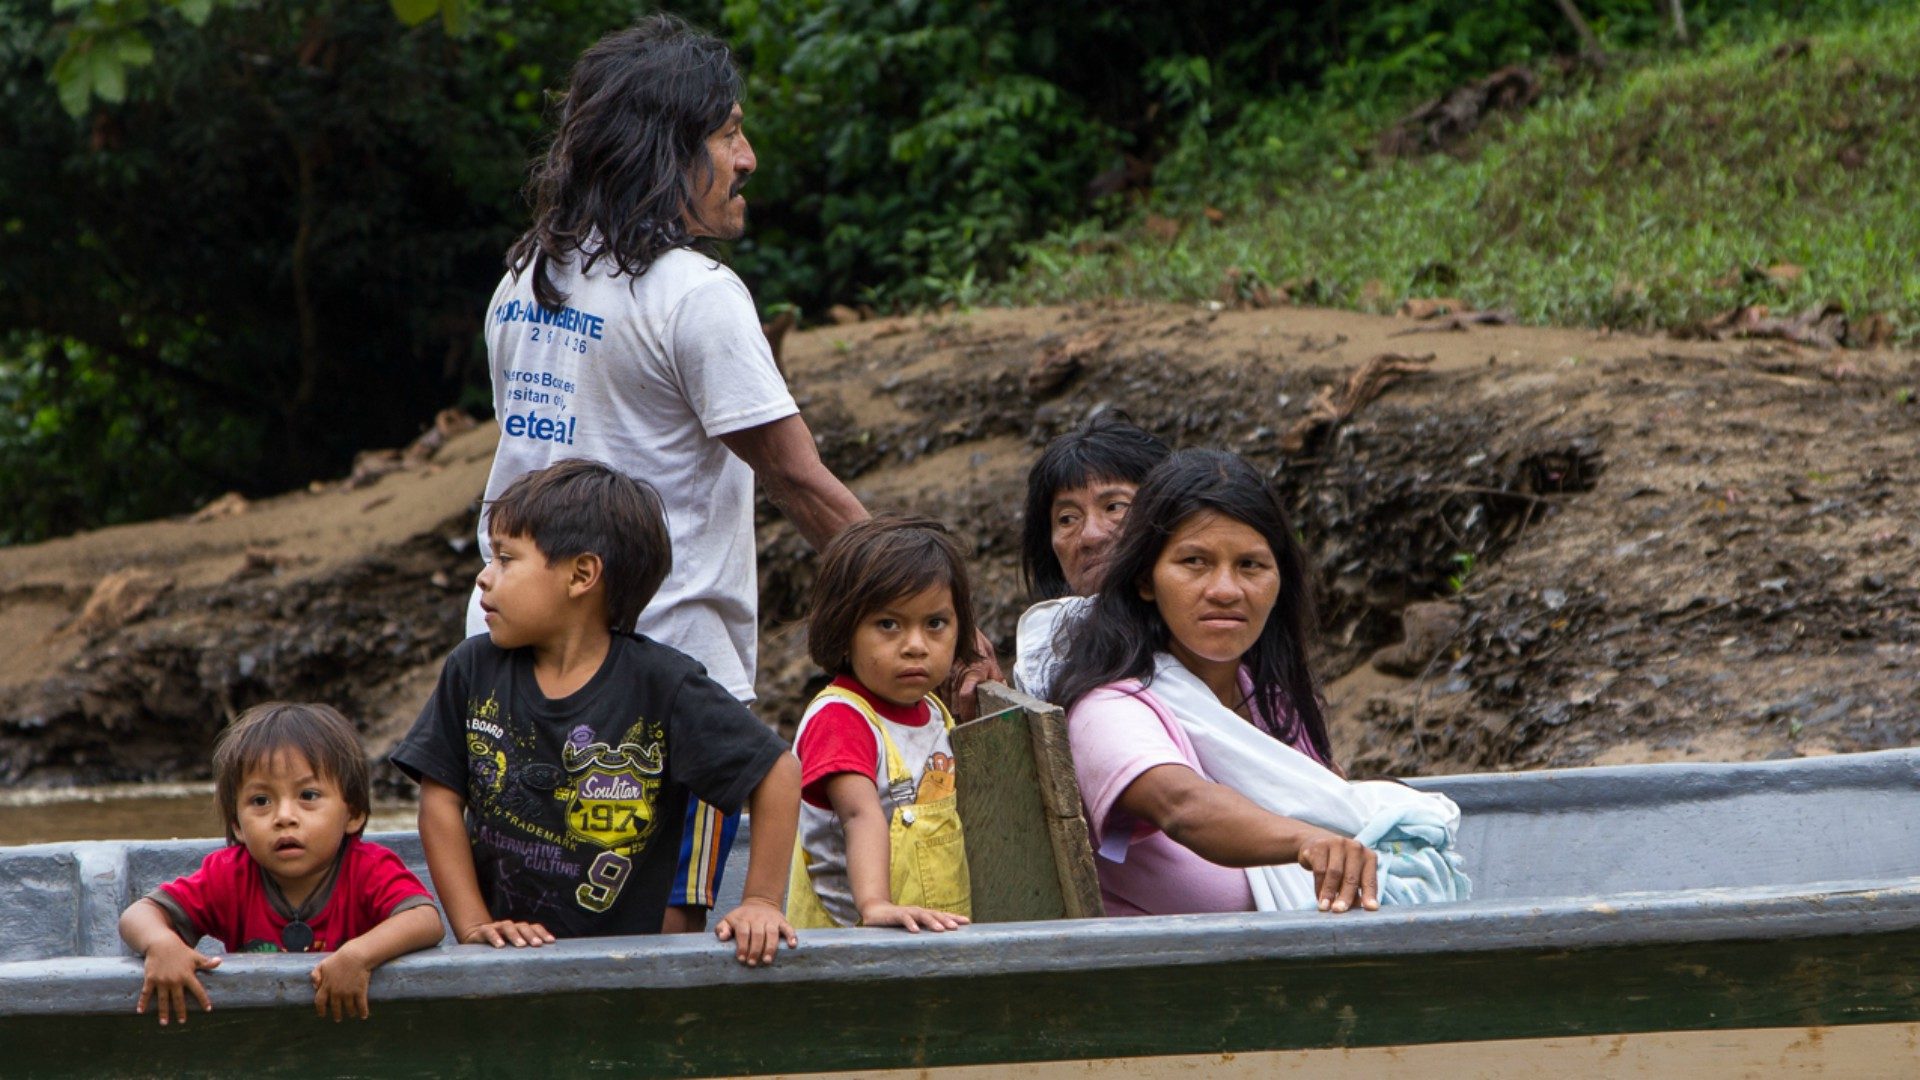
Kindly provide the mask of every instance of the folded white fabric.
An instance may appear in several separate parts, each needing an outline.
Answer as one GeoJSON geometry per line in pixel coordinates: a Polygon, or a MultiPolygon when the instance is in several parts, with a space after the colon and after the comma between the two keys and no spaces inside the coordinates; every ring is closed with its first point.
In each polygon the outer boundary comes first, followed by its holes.
{"type": "MultiPolygon", "coordinates": [[[[1144,698],[1186,734],[1207,777],[1230,788],[1272,813],[1301,820],[1359,840],[1378,854],[1380,897],[1383,904],[1428,903],[1468,899],[1472,885],[1453,846],[1460,815],[1457,805],[1444,796],[1385,781],[1348,782],[1308,756],[1261,731],[1221,703],[1211,690],[1169,653],[1160,653],[1144,698]]],[[[1312,909],[1318,905],[1310,873],[1297,865],[1248,868],[1248,876],[1258,910],[1312,909]]]]}
{"type": "Polygon", "coordinates": [[[1040,602],[1030,607],[1018,620],[1016,630],[1016,653],[1012,672],[1014,687],[1037,698],[1051,701],[1052,684],[1064,660],[1066,649],[1060,630],[1080,617],[1092,602],[1089,597],[1068,596],[1040,602]]]}

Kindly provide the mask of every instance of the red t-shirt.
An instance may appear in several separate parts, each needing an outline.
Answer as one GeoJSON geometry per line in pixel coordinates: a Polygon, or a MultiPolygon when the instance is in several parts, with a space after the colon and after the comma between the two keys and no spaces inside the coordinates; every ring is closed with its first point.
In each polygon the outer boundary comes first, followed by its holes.
{"type": "MultiPolygon", "coordinates": [[[[281,932],[290,920],[277,912],[269,898],[263,872],[243,845],[230,845],[208,854],[197,871],[156,888],[146,896],[164,908],[184,939],[195,943],[203,936],[218,939],[228,952],[282,952],[281,932]]],[[[333,951],[401,911],[434,901],[423,885],[394,852],[382,846],[350,836],[345,839],[340,868],[318,913],[307,921],[314,935],[309,952],[333,951]]]]}
{"type": "MultiPolygon", "coordinates": [[[[879,770],[879,746],[872,726],[856,708],[840,702],[829,702],[813,715],[794,748],[802,766],[802,799],[816,808],[829,809],[825,781],[833,775],[847,771],[873,778],[879,770]]],[[[860,696],[882,718],[909,727],[921,727],[934,719],[934,708],[924,699],[910,706],[898,706],[877,697],[851,676],[839,676],[831,684],[860,696]]]]}

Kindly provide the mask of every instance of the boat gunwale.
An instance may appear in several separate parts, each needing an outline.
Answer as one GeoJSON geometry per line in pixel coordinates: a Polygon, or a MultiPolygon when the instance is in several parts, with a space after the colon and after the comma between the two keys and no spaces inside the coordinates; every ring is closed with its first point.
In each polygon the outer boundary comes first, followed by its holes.
{"type": "MultiPolygon", "coordinates": [[[[1070,970],[1080,973],[1241,963],[1382,963],[1415,956],[1577,951],[1650,945],[1880,935],[1920,929],[1920,877],[1615,895],[1543,903],[1492,901],[1332,915],[1310,912],[1187,915],[979,925],[945,935],[912,935],[856,929],[808,932],[799,950],[785,950],[771,968],[748,969],[734,961],[732,949],[702,936],[571,939],[538,949],[497,950],[485,945],[445,946],[400,958],[374,973],[373,996],[376,1002],[480,996],[499,997],[823,982],[872,982],[1025,975],[1070,970]]],[[[141,962],[135,957],[68,957],[0,964],[0,1017],[129,1012],[140,982],[141,962]]],[[[220,1010],[311,1006],[310,957],[233,954],[205,978],[220,1010]]]]}
{"type": "Polygon", "coordinates": [[[1408,786],[1443,792],[1464,807],[1479,811],[1573,812],[1607,807],[1645,805],[1650,788],[1662,802],[1688,802],[1748,796],[1780,797],[1811,790],[1877,789],[1895,785],[1920,786],[1920,748],[1897,749],[1753,762],[1668,762],[1630,765],[1588,766],[1509,772],[1489,772],[1407,778],[1408,786]]]}

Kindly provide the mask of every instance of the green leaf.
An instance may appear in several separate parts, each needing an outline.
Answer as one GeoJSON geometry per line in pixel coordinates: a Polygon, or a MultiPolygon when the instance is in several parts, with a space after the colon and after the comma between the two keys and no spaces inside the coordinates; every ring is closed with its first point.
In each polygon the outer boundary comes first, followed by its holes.
{"type": "Polygon", "coordinates": [[[128,68],[148,65],[153,62],[155,53],[151,43],[139,31],[128,31],[115,39],[114,52],[122,65],[128,68]]]}
{"type": "Polygon", "coordinates": [[[177,8],[183,18],[193,27],[203,26],[211,15],[214,5],[214,0],[177,0],[177,8]]]}
{"type": "Polygon", "coordinates": [[[91,55],[92,83],[96,95],[106,102],[117,104],[126,100],[126,65],[115,55],[109,55],[103,50],[95,50],[91,55]]]}
{"type": "Polygon", "coordinates": [[[68,114],[77,119],[85,114],[90,100],[92,88],[92,69],[81,69],[78,64],[67,64],[68,56],[63,56],[55,66],[53,74],[58,96],[63,108],[68,114]]]}
{"type": "Polygon", "coordinates": [[[465,33],[469,8],[468,0],[441,0],[440,10],[444,32],[451,36],[461,36],[465,33]]]}
{"type": "Polygon", "coordinates": [[[441,12],[441,0],[390,0],[395,15],[407,26],[417,26],[441,12]]]}
{"type": "Polygon", "coordinates": [[[56,15],[92,6],[95,0],[53,0],[51,11],[56,15]]]}

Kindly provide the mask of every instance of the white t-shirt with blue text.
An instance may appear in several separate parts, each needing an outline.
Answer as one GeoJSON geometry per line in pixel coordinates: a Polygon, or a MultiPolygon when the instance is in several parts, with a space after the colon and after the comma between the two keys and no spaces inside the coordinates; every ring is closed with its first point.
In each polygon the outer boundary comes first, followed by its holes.
{"type": "MultiPolygon", "coordinates": [[[[501,434],[484,497],[495,500],[517,477],[569,457],[593,458],[653,485],[662,496],[673,549],[673,569],[636,624],[637,631],[687,654],[705,666],[710,676],[742,702],[752,702],[756,656],[757,586],[752,469],[728,450],[718,437],[784,418],[799,411],[777,368],[747,288],[731,270],[696,252],[673,249],[636,279],[621,275],[604,259],[584,276],[568,264],[549,271],[569,300],[559,312],[542,310],[534,299],[532,270],[504,276],[492,299],[485,324],[495,409],[501,434]]],[[[468,635],[486,632],[476,590],[468,608],[468,635]]],[[[479,529],[482,556],[491,557],[484,514],[479,529]]]]}

